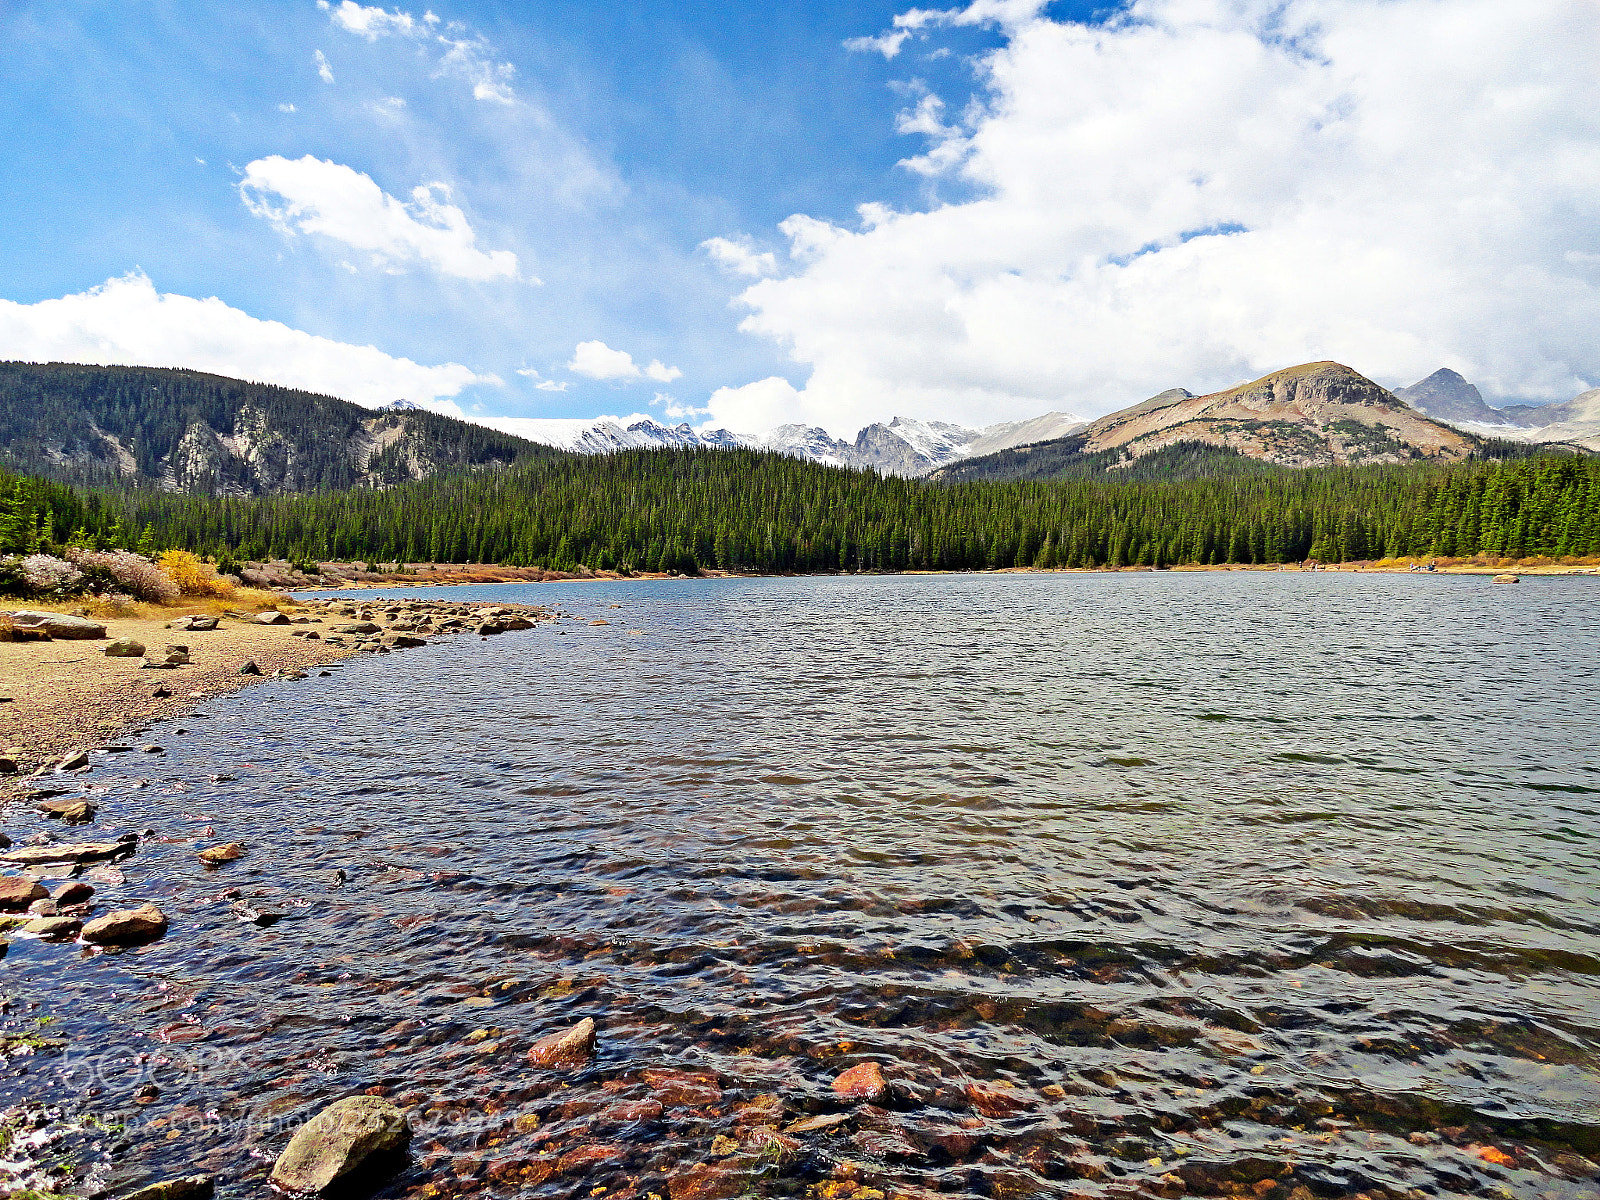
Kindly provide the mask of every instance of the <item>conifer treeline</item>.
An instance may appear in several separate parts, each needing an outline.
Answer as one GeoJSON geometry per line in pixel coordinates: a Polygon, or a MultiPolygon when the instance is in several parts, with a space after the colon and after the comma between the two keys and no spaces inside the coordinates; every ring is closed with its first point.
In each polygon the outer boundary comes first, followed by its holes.
{"type": "Polygon", "coordinates": [[[258,499],[200,499],[147,493],[77,502],[130,530],[153,525],[158,544],[243,559],[423,561],[688,571],[700,566],[769,572],[1280,562],[1491,553],[1514,557],[1600,554],[1600,458],[1545,457],[1498,463],[1282,470],[1175,482],[1094,480],[946,485],[825,467],[766,452],[743,450],[643,450],[596,457],[552,456],[503,471],[444,477],[393,488],[258,499]]]}

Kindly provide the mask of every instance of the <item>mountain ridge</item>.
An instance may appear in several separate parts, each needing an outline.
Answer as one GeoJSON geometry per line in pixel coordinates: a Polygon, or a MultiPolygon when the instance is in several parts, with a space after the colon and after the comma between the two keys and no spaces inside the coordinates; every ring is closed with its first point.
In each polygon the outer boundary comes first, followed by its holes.
{"type": "Polygon", "coordinates": [[[1345,365],[1324,360],[1288,368],[1200,397],[1177,387],[1095,420],[1069,436],[955,464],[932,473],[944,483],[984,478],[1052,478],[1090,460],[1107,476],[1153,453],[1187,447],[1191,458],[1205,447],[1278,466],[1301,467],[1370,462],[1457,461],[1475,452],[1482,440],[1421,414],[1384,388],[1345,365]]]}
{"type": "Polygon", "coordinates": [[[9,468],[76,485],[146,487],[162,491],[225,496],[273,495],[359,487],[383,487],[455,469],[493,469],[548,452],[544,447],[402,401],[377,411],[329,396],[182,369],[0,362],[0,462],[9,468]]]}

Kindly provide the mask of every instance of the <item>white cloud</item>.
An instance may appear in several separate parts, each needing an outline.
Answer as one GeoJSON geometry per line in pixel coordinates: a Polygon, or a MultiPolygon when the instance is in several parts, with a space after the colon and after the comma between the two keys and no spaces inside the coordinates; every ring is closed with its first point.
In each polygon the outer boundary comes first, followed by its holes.
{"type": "Polygon", "coordinates": [[[297,111],[296,106],[292,103],[280,103],[277,107],[279,112],[286,113],[293,113],[297,111]]]}
{"type": "Polygon", "coordinates": [[[721,391],[711,400],[720,420],[736,409],[848,431],[897,411],[978,424],[1058,408],[1104,412],[1176,385],[1205,390],[1298,362],[1333,357],[1388,383],[1409,383],[1448,361],[1492,395],[1557,399],[1600,379],[1600,284],[1585,256],[1600,249],[1600,81],[1589,49],[1600,43],[1600,7],[1561,0],[1140,0],[1099,26],[1045,19],[1034,0],[984,0],[965,9],[901,14],[896,31],[993,21],[1005,40],[980,61],[986,94],[960,117],[921,97],[901,121],[930,145],[907,165],[970,196],[920,213],[865,209],[860,227],[795,216],[782,224],[799,270],[746,288],[747,330],[773,338],[812,370],[804,390],[787,397],[781,379],[721,391]]]}
{"type": "Polygon", "coordinates": [[[440,44],[448,48],[440,62],[440,73],[456,75],[472,84],[474,98],[509,105],[515,102],[515,94],[510,84],[515,72],[512,63],[494,61],[492,46],[480,36],[451,38],[440,34],[437,39],[440,44]]]}
{"type": "Polygon", "coordinates": [[[672,396],[664,393],[657,393],[651,404],[664,406],[663,413],[668,419],[679,420],[710,415],[711,411],[710,407],[696,407],[690,404],[680,403],[672,396]]]}
{"type": "Polygon", "coordinates": [[[575,348],[573,359],[567,365],[567,369],[577,374],[604,381],[634,380],[647,378],[666,384],[681,377],[682,373],[678,368],[665,366],[658,360],[653,360],[644,368],[639,367],[628,352],[611,348],[600,340],[581,342],[575,348]]]}
{"type": "Polygon", "coordinates": [[[716,390],[707,401],[707,410],[717,424],[740,431],[759,432],[799,420],[797,414],[805,408],[805,399],[785,378],[775,376],[738,387],[723,387],[716,390]]]}
{"type": "Polygon", "coordinates": [[[758,252],[753,249],[748,238],[733,240],[720,237],[714,237],[701,243],[701,247],[719,264],[735,274],[753,277],[769,276],[777,273],[776,257],[770,252],[758,252]]]}
{"type": "Polygon", "coordinates": [[[545,380],[534,385],[539,390],[551,392],[566,392],[571,384],[567,381],[558,382],[550,380],[545,380]]]}
{"type": "Polygon", "coordinates": [[[511,105],[517,98],[510,84],[516,71],[511,63],[496,60],[494,48],[487,39],[458,22],[450,22],[442,33],[440,17],[428,10],[420,20],[398,9],[386,10],[377,6],[365,6],[346,0],[334,8],[325,0],[319,0],[319,7],[329,12],[332,23],[339,28],[375,43],[380,37],[393,36],[431,44],[441,48],[437,75],[458,77],[469,83],[476,99],[511,105]]]}
{"type": "Polygon", "coordinates": [[[319,48],[314,53],[314,60],[317,66],[319,77],[325,82],[331,84],[335,82],[335,78],[328,60],[319,48]]]}
{"type": "Polygon", "coordinates": [[[520,376],[537,380],[540,376],[540,372],[536,369],[528,367],[526,368],[520,368],[516,369],[515,373],[520,376]]]}
{"type": "MultiPolygon", "coordinates": [[[[333,23],[338,27],[372,41],[386,35],[412,36],[420,31],[418,24],[411,16],[396,9],[392,13],[377,6],[363,6],[351,0],[343,0],[338,6],[331,8],[330,16],[333,23]]],[[[331,7],[325,0],[319,0],[318,7],[326,11],[331,7]]]]}
{"type": "Polygon", "coordinates": [[[148,276],[135,272],[84,292],[30,304],[0,300],[0,358],[40,362],[54,361],[186,368],[320,392],[374,407],[402,397],[457,416],[461,412],[451,398],[473,384],[499,384],[500,380],[455,363],[428,366],[366,346],[346,344],[252,316],[215,298],[199,299],[173,294],[158,294],[148,276]]]}
{"type": "Polygon", "coordinates": [[[477,248],[476,237],[461,209],[449,203],[450,189],[440,182],[414,187],[409,205],[383,192],[370,177],[344,165],[309,156],[294,161],[276,155],[250,162],[238,187],[248,209],[286,234],[317,234],[370,253],[375,263],[393,268],[423,263],[447,275],[478,281],[516,277],[517,256],[508,250],[486,252],[477,248]]]}

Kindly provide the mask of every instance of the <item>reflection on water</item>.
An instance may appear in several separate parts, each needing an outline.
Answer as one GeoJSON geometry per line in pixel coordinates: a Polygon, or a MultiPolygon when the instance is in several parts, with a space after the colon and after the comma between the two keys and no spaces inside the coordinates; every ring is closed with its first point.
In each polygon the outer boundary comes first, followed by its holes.
{"type": "MultiPolygon", "coordinates": [[[[42,1003],[72,1048],[6,1079],[6,1094],[71,1096],[130,1121],[117,1177],[217,1171],[224,1196],[259,1192],[290,1123],[341,1096],[372,1090],[413,1108],[413,1161],[386,1194],[728,1197],[1122,1196],[1593,1195],[1600,1144],[1597,667],[1593,580],[1553,578],[1497,589],[1478,579],[1240,573],[701,581],[460,589],[476,597],[558,601],[575,619],[520,633],[347,662],[332,679],[263,684],[157,736],[170,748],[162,763],[107,757],[88,780],[103,791],[100,833],[153,829],[100,901],[157,900],[173,921],[162,943],[112,955],[15,939],[4,967],[10,997],[42,1003]],[[586,1016],[600,1023],[600,1057],[574,1076],[531,1070],[527,1045],[586,1016]],[[879,1101],[851,1106],[829,1088],[841,1070],[871,1060],[889,1084],[879,1101]],[[251,845],[248,859],[210,871],[191,852],[204,827],[251,845]],[[226,888],[284,915],[264,929],[235,918],[226,888]]],[[[114,1135],[89,1133],[82,1154],[108,1152],[114,1135]]]]}

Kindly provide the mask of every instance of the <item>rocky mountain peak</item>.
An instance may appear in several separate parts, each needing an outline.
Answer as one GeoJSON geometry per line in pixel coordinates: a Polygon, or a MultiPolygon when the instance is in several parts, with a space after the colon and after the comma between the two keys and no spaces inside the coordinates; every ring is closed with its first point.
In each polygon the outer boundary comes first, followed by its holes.
{"type": "Polygon", "coordinates": [[[1440,368],[1428,377],[1408,387],[1396,389],[1394,394],[1413,408],[1438,420],[1492,424],[1508,423],[1505,414],[1486,404],[1478,388],[1451,368],[1440,368]]]}

